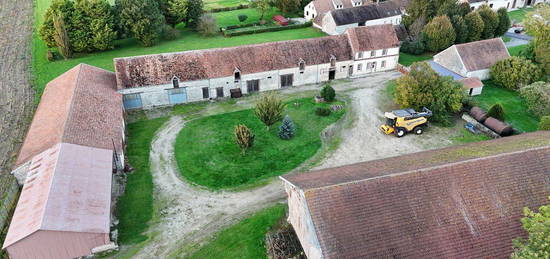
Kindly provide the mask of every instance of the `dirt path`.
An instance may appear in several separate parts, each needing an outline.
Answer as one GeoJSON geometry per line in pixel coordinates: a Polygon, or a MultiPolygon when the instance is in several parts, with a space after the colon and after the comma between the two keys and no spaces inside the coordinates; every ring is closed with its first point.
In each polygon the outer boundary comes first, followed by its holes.
{"type": "Polygon", "coordinates": [[[32,35],[33,11],[33,0],[0,0],[0,173],[6,173],[10,171],[13,162],[28,126],[33,108],[33,101],[34,95],[31,84],[31,74],[30,70],[31,60],[30,44],[32,35]]]}
{"type": "MultiPolygon", "coordinates": [[[[285,195],[281,183],[276,179],[264,187],[244,192],[211,192],[188,184],[180,176],[174,154],[174,146],[177,135],[186,123],[181,117],[174,116],[161,128],[152,144],[150,159],[155,187],[155,203],[162,204],[159,221],[150,228],[154,232],[153,239],[144,246],[134,258],[163,258],[176,251],[180,252],[179,257],[187,250],[177,250],[203,241],[217,232],[258,210],[270,206],[279,201],[284,201],[285,195]]],[[[443,133],[436,128],[426,132],[427,136],[416,136],[412,135],[399,139],[392,136],[387,136],[378,131],[378,126],[382,121],[383,113],[380,108],[387,100],[385,93],[385,84],[388,80],[398,77],[399,73],[380,73],[371,77],[337,83],[335,87],[338,91],[346,90],[345,94],[352,98],[352,108],[355,122],[353,126],[342,131],[343,140],[339,148],[326,158],[318,168],[330,167],[414,152],[448,144],[443,133]]],[[[316,88],[316,86],[292,89],[296,95],[300,91],[309,91],[316,88]]],[[[248,107],[249,100],[241,103],[242,107],[248,107]]],[[[282,94],[291,94],[287,91],[282,94]]]]}

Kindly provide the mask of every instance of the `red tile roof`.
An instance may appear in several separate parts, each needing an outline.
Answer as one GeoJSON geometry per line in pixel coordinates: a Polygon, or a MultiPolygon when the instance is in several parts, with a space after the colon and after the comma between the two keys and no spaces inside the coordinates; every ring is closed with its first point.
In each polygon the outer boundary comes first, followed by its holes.
{"type": "Polygon", "coordinates": [[[385,24],[383,25],[371,26],[351,28],[346,30],[353,52],[357,52],[375,50],[392,48],[399,47],[400,43],[396,33],[393,25],[389,24],[385,24]],[[360,29],[362,28],[369,28],[367,29],[360,29]]]}
{"type": "Polygon", "coordinates": [[[320,246],[325,258],[507,258],[512,251],[512,239],[524,235],[520,222],[523,207],[535,208],[548,202],[550,191],[550,132],[538,132],[514,137],[419,153],[308,173],[288,175],[281,177],[303,191],[320,246]]]}
{"type": "Polygon", "coordinates": [[[498,61],[510,57],[509,53],[504,43],[501,38],[494,38],[490,39],[472,42],[460,44],[455,45],[458,52],[465,66],[468,71],[474,71],[484,69],[488,69],[498,61]]]}
{"type": "MultiPolygon", "coordinates": [[[[302,58],[307,66],[328,63],[333,55],[337,61],[351,60],[353,55],[347,34],[310,39],[284,41],[224,48],[197,50],[122,58],[114,59],[118,88],[125,88],[169,84],[175,75],[182,81],[190,81],[233,76],[237,68],[242,74],[246,74],[297,67],[302,58]]],[[[394,39],[398,39],[391,25],[381,25],[347,29],[354,33],[353,47],[359,49],[379,49],[396,47],[394,39]],[[366,37],[378,38],[376,40],[366,39],[366,37]]]]}
{"type": "Polygon", "coordinates": [[[483,87],[484,85],[481,80],[477,77],[468,77],[470,78],[466,78],[459,80],[459,81],[463,83],[463,84],[466,89],[483,87]]]}
{"type": "Polygon", "coordinates": [[[60,142],[70,143],[99,148],[113,149],[113,141],[117,144],[117,148],[121,150],[123,120],[122,99],[121,95],[116,92],[116,78],[114,73],[84,64],[80,64],[48,83],[45,89],[18,157],[16,164],[21,164],[29,160],[34,156],[60,142]]]}

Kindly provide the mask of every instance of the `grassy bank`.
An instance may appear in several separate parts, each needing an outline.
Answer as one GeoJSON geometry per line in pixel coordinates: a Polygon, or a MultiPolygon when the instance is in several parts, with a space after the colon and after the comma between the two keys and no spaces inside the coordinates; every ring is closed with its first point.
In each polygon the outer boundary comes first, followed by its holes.
{"type": "Polygon", "coordinates": [[[291,140],[282,140],[277,135],[279,122],[268,131],[265,126],[254,114],[252,109],[210,116],[188,122],[178,136],[175,147],[176,157],[180,171],[187,180],[212,189],[230,188],[245,185],[250,185],[267,178],[285,173],[295,168],[315,154],[322,144],[319,134],[322,130],[342,117],[345,111],[341,110],[326,117],[317,116],[314,112],[316,107],[328,107],[330,104],[315,104],[311,97],[288,102],[285,114],[290,116],[296,125],[296,134],[291,140]],[[233,129],[238,124],[244,124],[250,128],[255,135],[254,145],[245,155],[241,155],[240,149],[235,143],[233,137],[233,129]]]}
{"type": "Polygon", "coordinates": [[[427,53],[419,55],[414,55],[402,52],[400,52],[399,55],[399,64],[406,66],[410,66],[411,65],[415,62],[423,61],[427,60],[431,60],[433,58],[433,54],[429,53],[427,53]]]}

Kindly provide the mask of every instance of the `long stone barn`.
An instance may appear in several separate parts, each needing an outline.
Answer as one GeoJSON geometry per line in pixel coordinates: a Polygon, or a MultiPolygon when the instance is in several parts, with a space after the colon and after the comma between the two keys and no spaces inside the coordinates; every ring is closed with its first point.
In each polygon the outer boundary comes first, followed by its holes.
{"type": "Polygon", "coordinates": [[[123,166],[124,128],[122,97],[116,90],[115,73],[82,64],[73,68],[47,84],[32,122],[16,161],[17,168],[13,172],[23,186],[3,247],[12,259],[55,259],[72,258],[90,255],[94,248],[113,245],[110,239],[110,230],[112,206],[111,199],[113,171],[123,166]]]}
{"type": "Polygon", "coordinates": [[[515,238],[528,236],[521,226],[524,206],[536,210],[539,206],[549,204],[550,188],[550,131],[540,131],[517,136],[366,162],[312,172],[291,174],[281,177],[288,195],[289,221],[294,228],[308,258],[509,258],[513,250],[513,242],[515,238]]]}
{"type": "Polygon", "coordinates": [[[325,82],[330,80],[366,76],[372,72],[394,70],[398,64],[399,42],[392,24],[350,28],[344,34],[311,39],[286,41],[234,47],[190,51],[122,58],[114,59],[118,91],[124,95],[124,106],[127,109],[146,108],[219,98],[234,97],[255,92],[273,90],[295,86],[325,82]]]}

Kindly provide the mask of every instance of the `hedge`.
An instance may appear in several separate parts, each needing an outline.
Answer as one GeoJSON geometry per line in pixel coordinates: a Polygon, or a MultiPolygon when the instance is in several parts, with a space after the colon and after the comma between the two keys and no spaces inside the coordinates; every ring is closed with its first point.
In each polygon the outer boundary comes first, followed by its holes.
{"type": "Polygon", "coordinates": [[[272,26],[256,26],[245,28],[246,29],[236,31],[232,30],[223,30],[224,37],[228,37],[237,36],[251,34],[267,32],[281,31],[286,30],[301,28],[310,27],[312,24],[312,22],[307,22],[303,24],[297,24],[285,26],[276,25],[272,26]]]}
{"type": "Polygon", "coordinates": [[[223,32],[227,30],[232,30],[240,28],[252,27],[253,26],[260,25],[260,22],[252,22],[254,23],[240,24],[236,25],[232,25],[220,28],[220,31],[223,32]]]}
{"type": "Polygon", "coordinates": [[[241,5],[229,7],[217,8],[210,9],[208,12],[212,13],[223,12],[237,10],[244,9],[248,9],[249,7],[249,5],[245,4],[239,4],[241,5]]]}

